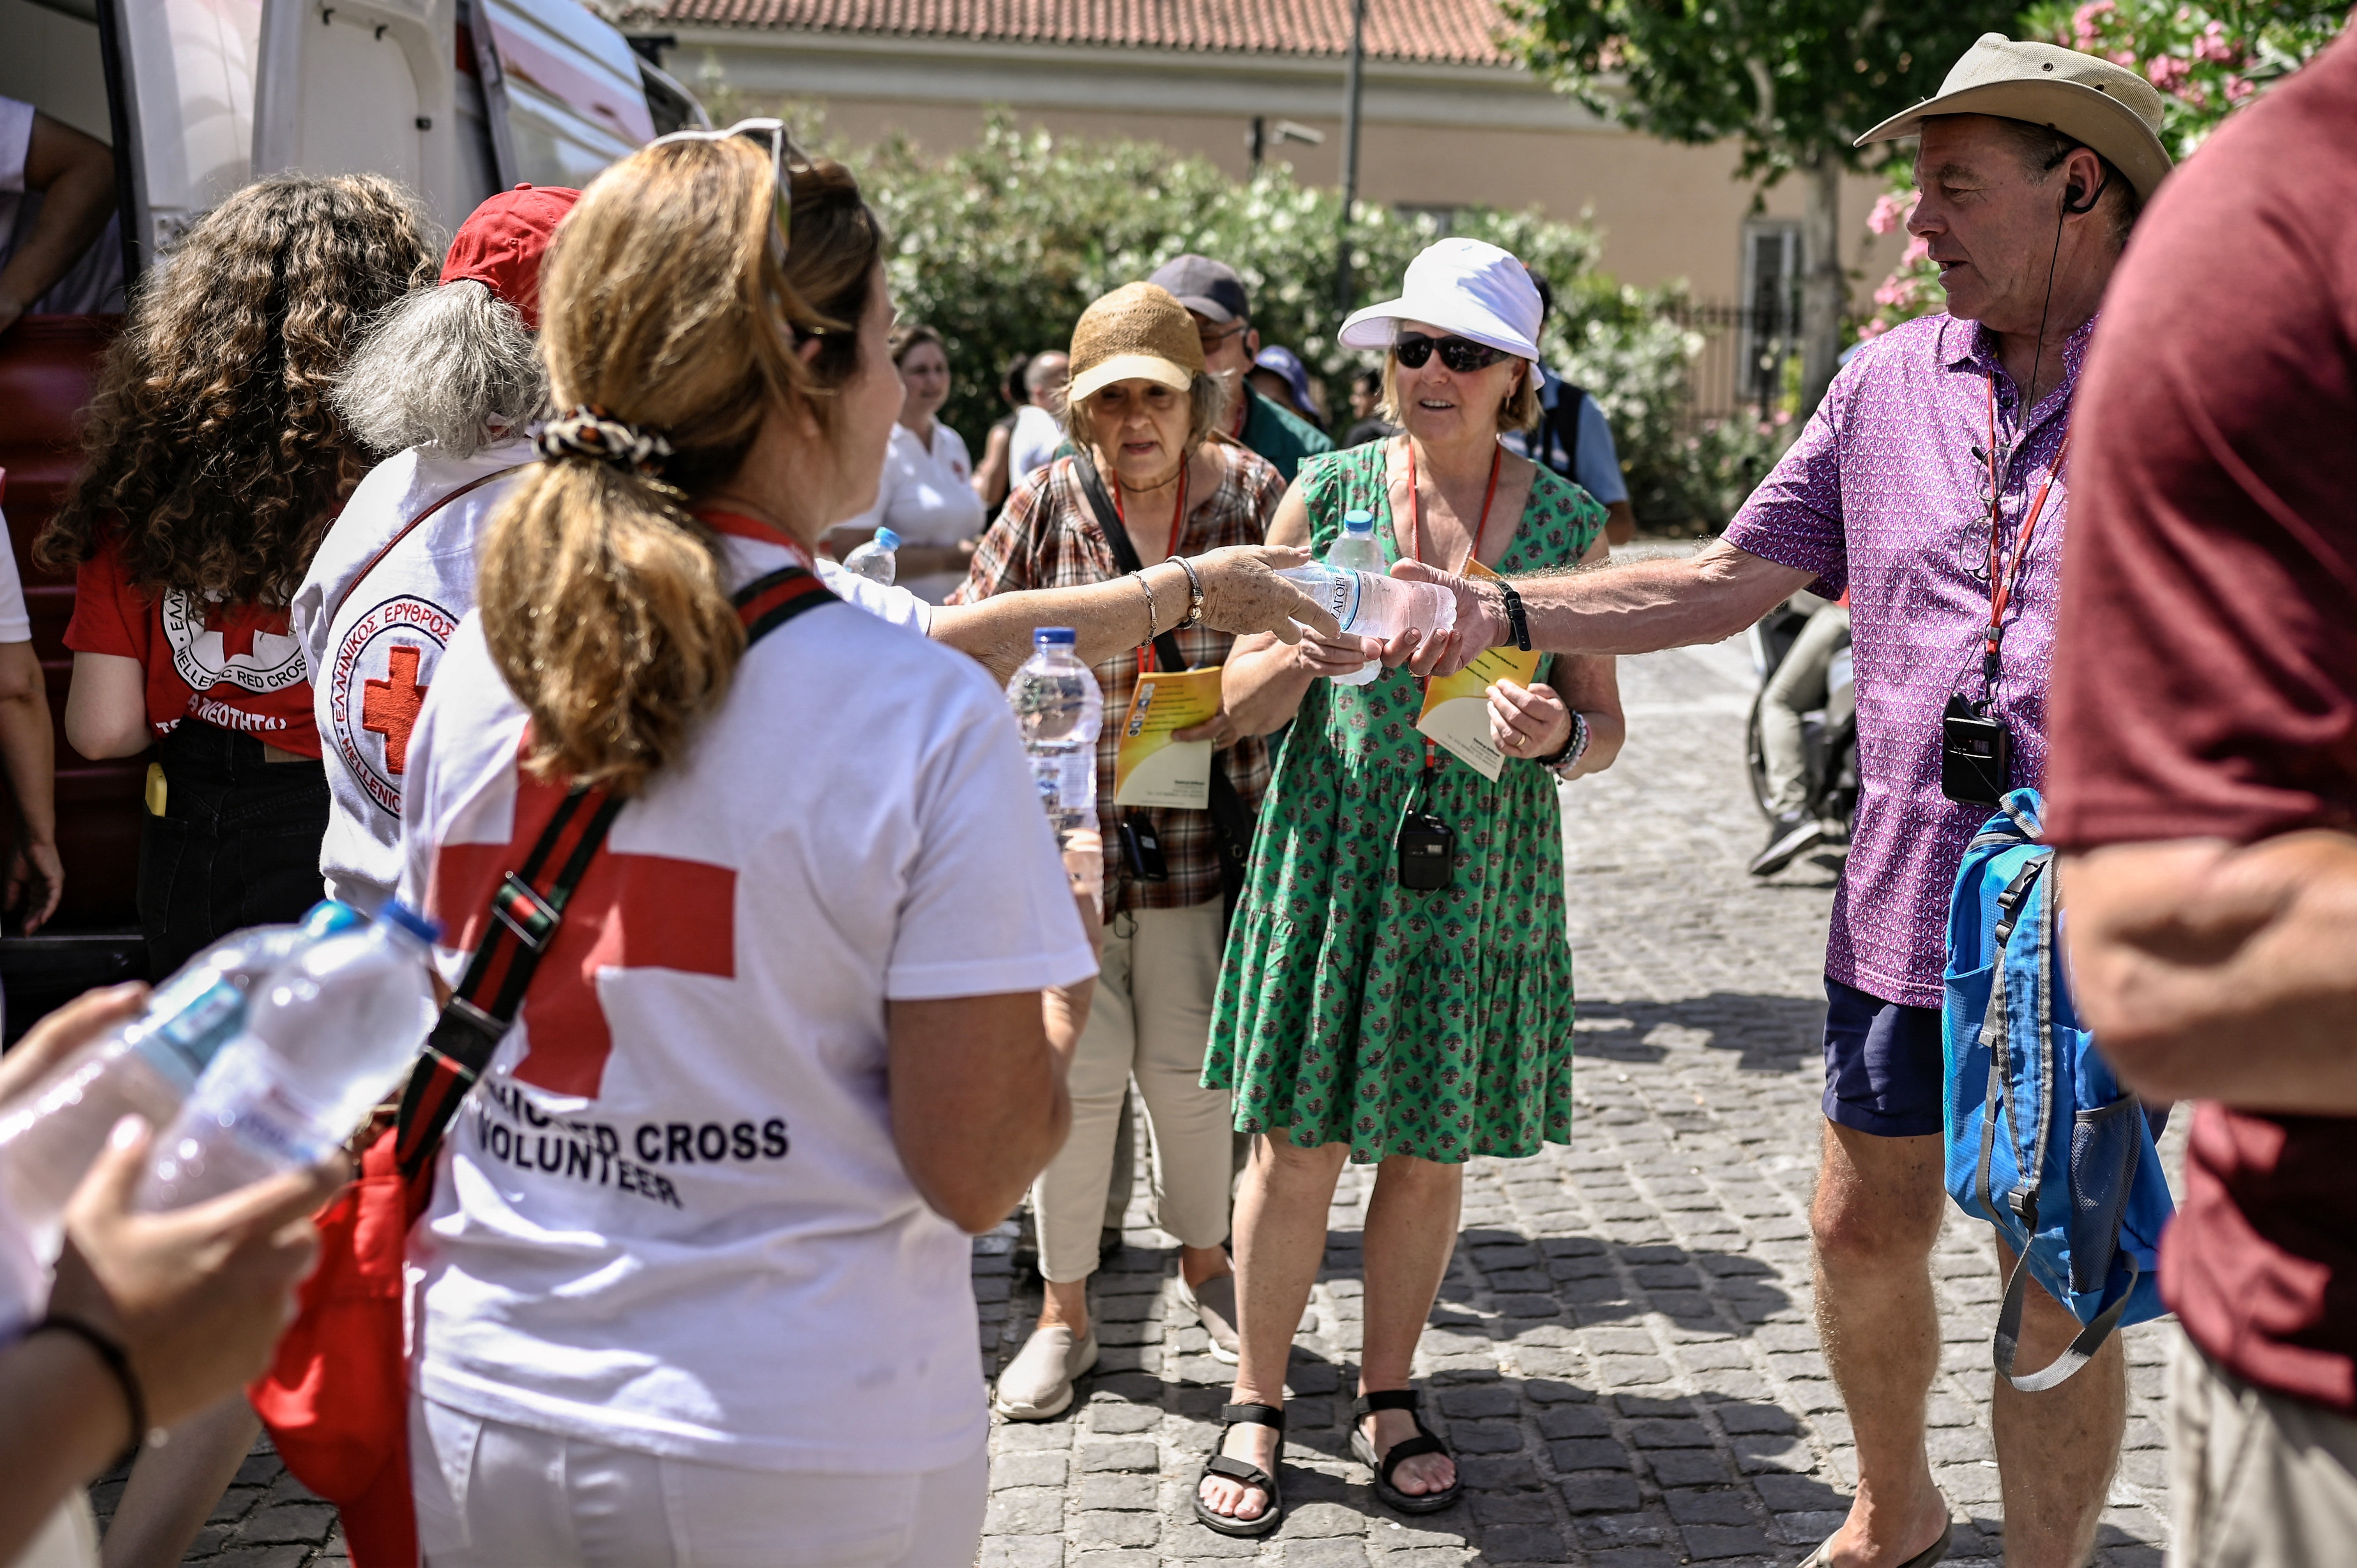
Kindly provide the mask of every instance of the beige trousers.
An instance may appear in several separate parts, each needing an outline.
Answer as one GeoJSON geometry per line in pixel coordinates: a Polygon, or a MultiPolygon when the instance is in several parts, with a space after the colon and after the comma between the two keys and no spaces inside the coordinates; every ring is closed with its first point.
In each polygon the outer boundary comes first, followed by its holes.
{"type": "Polygon", "coordinates": [[[2357,1562],[2357,1420],[2244,1382],[2214,1364],[2190,1342],[2180,1337],[2172,1368],[2170,1408],[2173,1525],[2169,1568],[2309,1568],[2357,1562]]]}
{"type": "Polygon", "coordinates": [[[1073,1118],[1067,1142],[1036,1183],[1033,1199],[1042,1275],[1056,1283],[1083,1280],[1095,1272],[1123,1097],[1133,1078],[1149,1125],[1155,1222],[1187,1246],[1213,1247],[1229,1234],[1231,1095],[1199,1085],[1223,941],[1221,900],[1215,897],[1194,908],[1125,911],[1109,926],[1097,983],[1068,1079],[1073,1118]]]}

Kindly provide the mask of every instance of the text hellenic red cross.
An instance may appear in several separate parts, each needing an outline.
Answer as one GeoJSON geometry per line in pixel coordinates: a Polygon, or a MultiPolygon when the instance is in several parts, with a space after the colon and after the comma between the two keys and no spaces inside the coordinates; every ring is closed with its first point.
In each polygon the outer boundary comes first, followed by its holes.
{"type": "Polygon", "coordinates": [[[387,772],[396,776],[404,774],[407,744],[429,687],[419,684],[416,678],[420,663],[420,650],[412,645],[395,644],[388,651],[387,680],[367,679],[362,705],[361,728],[384,737],[387,772]]]}
{"type": "MultiPolygon", "coordinates": [[[[532,1045],[514,1076],[555,1094],[597,1096],[613,1039],[596,989],[599,971],[656,968],[733,979],[735,871],[726,866],[660,855],[627,854],[602,848],[567,906],[558,933],[534,976],[522,1014],[532,1045]]],[[[493,893],[507,872],[518,869],[564,796],[559,789],[522,777],[509,843],[446,843],[437,854],[428,898],[429,909],[460,950],[470,950],[482,940],[493,893]]]]}

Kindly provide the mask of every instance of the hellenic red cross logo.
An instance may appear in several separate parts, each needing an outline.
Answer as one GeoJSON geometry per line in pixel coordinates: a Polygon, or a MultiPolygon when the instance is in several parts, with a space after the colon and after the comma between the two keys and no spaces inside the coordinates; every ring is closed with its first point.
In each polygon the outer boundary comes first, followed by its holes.
{"type": "MultiPolygon", "coordinates": [[[[626,854],[602,847],[565,910],[562,925],[533,979],[521,1016],[528,1026],[531,1046],[514,1076],[555,1094],[597,1096],[613,1039],[596,989],[599,971],[657,968],[725,978],[734,978],[734,870],[723,865],[659,855],[626,854]]],[[[521,776],[509,843],[449,843],[438,851],[429,895],[430,910],[460,950],[471,951],[485,935],[492,898],[506,873],[518,870],[563,798],[563,790],[521,776]]]]}
{"type": "Polygon", "coordinates": [[[257,620],[248,607],[231,607],[217,600],[208,602],[204,622],[205,628],[221,634],[224,660],[253,654],[257,620]]]}
{"type": "Polygon", "coordinates": [[[388,650],[387,680],[367,679],[362,707],[361,728],[384,736],[386,768],[396,777],[405,772],[406,746],[429,687],[417,683],[421,650],[413,645],[396,644],[388,650]]]}

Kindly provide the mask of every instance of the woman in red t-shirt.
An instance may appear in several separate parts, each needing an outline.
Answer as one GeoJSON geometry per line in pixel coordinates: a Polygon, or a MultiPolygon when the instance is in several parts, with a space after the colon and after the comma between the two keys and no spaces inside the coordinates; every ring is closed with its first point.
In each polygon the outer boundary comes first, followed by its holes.
{"type": "Polygon", "coordinates": [[[103,369],[85,439],[88,464],[35,552],[45,567],[78,570],[76,609],[65,637],[76,658],[64,723],[69,744],[90,758],[133,757],[155,744],[137,891],[152,974],[166,975],[223,932],[259,922],[294,919],[320,897],[317,855],[329,809],[306,664],[285,608],[329,522],[367,467],[327,395],[363,322],[433,273],[425,218],[397,186],[371,175],[262,179],[231,196],[193,226],[135,302],[103,369]]]}

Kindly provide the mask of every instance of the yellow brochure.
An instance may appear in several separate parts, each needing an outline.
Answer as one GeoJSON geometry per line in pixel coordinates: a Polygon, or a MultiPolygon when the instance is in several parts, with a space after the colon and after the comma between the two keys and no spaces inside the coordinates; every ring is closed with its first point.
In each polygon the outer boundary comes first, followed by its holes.
{"type": "MultiPolygon", "coordinates": [[[[1505,757],[1491,741],[1487,692],[1491,683],[1502,679],[1526,687],[1534,682],[1543,653],[1535,650],[1525,653],[1509,645],[1486,650],[1468,667],[1453,676],[1429,681],[1416,728],[1429,739],[1494,782],[1501,776],[1505,757]]],[[[1494,579],[1499,575],[1477,561],[1468,562],[1464,575],[1469,577],[1494,579]]]]}
{"type": "Polygon", "coordinates": [[[1209,722],[1220,708],[1222,671],[1217,667],[1189,671],[1157,671],[1141,674],[1121,731],[1116,756],[1114,798],[1116,805],[1207,810],[1213,746],[1208,740],[1181,743],[1171,740],[1172,733],[1209,722]]]}

